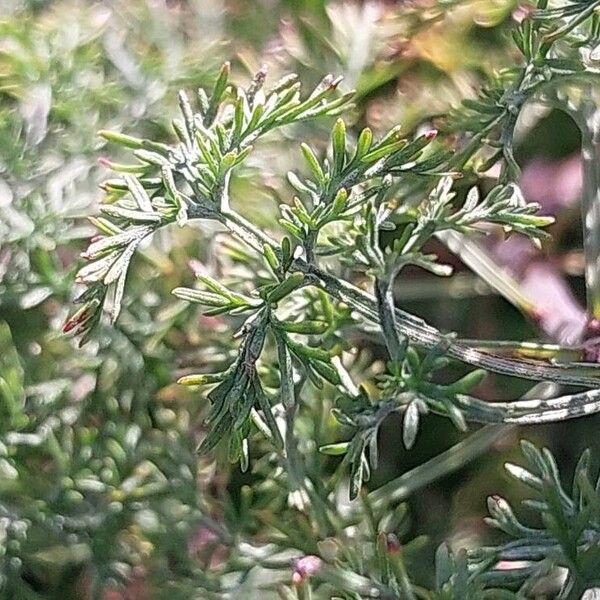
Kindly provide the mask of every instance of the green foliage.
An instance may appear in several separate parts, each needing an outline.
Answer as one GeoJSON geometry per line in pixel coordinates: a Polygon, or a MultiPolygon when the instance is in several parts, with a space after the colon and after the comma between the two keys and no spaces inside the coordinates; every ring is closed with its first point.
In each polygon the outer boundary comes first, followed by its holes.
{"type": "Polygon", "coordinates": [[[506,467],[510,475],[528,487],[533,496],[524,500],[523,504],[537,513],[541,527],[530,527],[523,524],[515,515],[507,501],[497,495],[488,498],[488,506],[491,517],[487,520],[490,525],[499,529],[514,540],[504,545],[494,548],[483,548],[472,553],[470,560],[476,571],[481,571],[501,561],[516,561],[514,568],[494,569],[479,576],[486,585],[500,585],[517,590],[522,595],[534,592],[546,576],[560,567],[567,570],[567,575],[558,594],[558,598],[580,598],[584,591],[599,584],[599,565],[600,557],[598,543],[599,531],[598,510],[599,490],[597,478],[592,476],[589,450],[582,454],[576,467],[571,488],[566,490],[561,481],[555,459],[547,449],[539,449],[527,441],[522,441],[521,446],[527,462],[527,468],[508,462],[506,467]]]}
{"type": "MultiPolygon", "coordinates": [[[[217,384],[207,396],[212,406],[205,422],[209,429],[198,450],[207,453],[223,440],[228,440],[228,456],[247,470],[249,462],[248,440],[254,428],[266,435],[276,453],[300,469],[295,442],[286,442],[277,422],[277,389],[284,409],[295,411],[300,400],[297,377],[321,388],[324,382],[344,392],[334,410],[341,424],[355,429],[351,442],[324,446],[324,454],[346,453],[341,467],[350,466],[350,497],[354,499],[378,462],[378,428],[393,411],[405,412],[403,436],[406,447],[414,445],[421,415],[431,411],[448,416],[459,430],[467,429],[467,419],[480,420],[484,409],[466,410],[461,398],[480,382],[483,374],[478,370],[445,387],[431,382],[433,372],[446,365],[451,338],[443,338],[422,361],[416,348],[420,344],[398,326],[391,289],[402,269],[411,264],[448,276],[450,269],[437,263],[435,255],[424,254],[422,248],[435,234],[449,229],[463,233],[499,223],[506,232],[515,231],[539,239],[552,219],[535,215],[538,206],[525,203],[515,183],[511,143],[517,111],[538,83],[536,66],[549,52],[556,38],[563,40],[579,21],[563,28],[564,36],[553,36],[549,43],[547,31],[537,21],[518,30],[519,47],[530,64],[522,71],[517,84],[504,81],[506,103],[494,100],[495,115],[477,124],[478,136],[500,125],[506,170],[501,178],[509,183],[496,187],[480,202],[476,189],[471,191],[461,208],[453,207],[452,181],[446,177],[419,204],[404,207],[388,193],[395,179],[409,175],[436,176],[470,155],[478,138],[452,157],[427,149],[436,136],[432,131],[409,141],[392,131],[376,143],[369,128],[362,131],[352,152],[348,150],[345,121],[338,119],[331,130],[329,155],[321,161],[306,143],[301,148],[311,177],[287,176],[298,195],[291,206],[283,203],[281,225],[295,242],[284,237],[281,245],[232,210],[229,190],[230,174],[239,168],[261,137],[272,129],[312,118],[337,114],[348,103],[349,95],[329,99],[339,82],[328,76],[302,101],[295,77],[287,77],[263,93],[264,74],[261,70],[246,89],[228,84],[229,67],[225,64],[211,93],[199,92],[199,110],[195,113],[185,95],[180,94],[181,121],[172,122],[179,141],[173,146],[105,133],[111,141],[132,148],[140,165],[114,168],[129,173],[110,184],[111,204],[102,212],[111,219],[101,221],[104,236],[91,244],[84,256],[93,262],[79,271],[77,278],[88,286],[79,300],[85,304],[65,325],[65,332],[74,329],[87,340],[98,320],[108,289],[114,286],[113,321],[119,313],[128,264],[141,240],[166,224],[198,218],[219,221],[268,263],[276,280],[253,289],[255,302],[205,277],[200,280],[208,291],[180,288],[173,293],[180,298],[209,307],[206,315],[250,313],[236,333],[241,341],[234,361],[222,373],[187,377],[183,383],[217,384]],[[363,266],[373,281],[377,318],[390,356],[389,375],[382,376],[376,398],[355,387],[340,359],[333,365],[331,351],[295,340],[284,327],[306,317],[298,302],[281,316],[279,305],[300,294],[307,284],[360,310],[349,298],[361,293],[348,282],[323,273],[316,256],[346,254],[363,266]],[[269,361],[265,343],[270,335],[278,348],[279,384],[269,395],[259,373],[258,360],[269,361]],[[318,245],[321,230],[336,223],[346,223],[347,234],[330,249],[318,245]],[[380,234],[398,230],[398,236],[388,248],[380,234]],[[142,170],[143,177],[129,174],[142,170]]],[[[462,117],[475,124],[475,114],[490,114],[491,105],[471,101],[462,117]]],[[[315,321],[329,325],[327,312],[320,312],[315,321]]],[[[551,67],[542,79],[547,84],[553,72],[551,67]]]]}
{"type": "Polygon", "coordinates": [[[75,10],[69,4],[55,3],[39,18],[23,10],[0,22],[2,49],[0,57],[0,144],[3,149],[0,160],[0,186],[4,208],[0,217],[0,237],[11,249],[2,281],[6,289],[0,298],[2,305],[8,308],[30,309],[52,296],[69,298],[72,274],[62,256],[93,231],[83,221],[90,213],[97,199],[96,186],[104,175],[98,168],[98,156],[104,145],[98,141],[97,132],[101,127],[127,125],[128,130],[147,134],[165,130],[164,109],[183,80],[195,86],[208,80],[207,70],[199,66],[205,56],[207,68],[212,65],[210,47],[200,43],[198,31],[192,31],[187,50],[178,57],[161,36],[168,31],[175,47],[183,25],[162,9],[140,3],[128,10],[128,3],[116,2],[111,8],[98,5],[80,6],[75,10]],[[199,63],[193,66],[189,62],[192,56],[199,63]]]}
{"type": "Polygon", "coordinates": [[[486,522],[513,539],[509,542],[495,547],[483,547],[470,552],[462,551],[454,556],[444,544],[438,549],[436,559],[438,590],[437,598],[522,598],[541,594],[559,598],[580,599],[585,590],[598,586],[599,561],[600,557],[598,544],[599,530],[598,514],[599,486],[591,471],[589,449],[582,454],[575,469],[571,490],[566,490],[561,481],[555,459],[548,449],[539,449],[528,441],[521,441],[521,448],[529,468],[510,463],[505,464],[510,475],[528,488],[533,496],[522,501],[523,505],[536,513],[536,521],[543,526],[528,526],[518,519],[509,503],[502,497],[495,495],[488,498],[489,517],[486,522]],[[560,577],[560,569],[565,569],[566,576],[560,577]]]}
{"type": "MultiPolygon", "coordinates": [[[[523,444],[531,471],[509,464],[509,471],[539,495],[527,505],[539,513],[543,527],[525,527],[500,497],[489,500],[490,523],[514,539],[506,545],[454,551],[444,543],[436,553],[436,584],[418,575],[425,540],[413,536],[402,495],[368,479],[379,468],[384,427],[396,426],[405,449],[417,447],[436,414],[464,433],[475,423],[543,423],[599,412],[598,365],[503,357],[438,329],[395,305],[394,293],[416,267],[447,278],[452,272],[431,247],[447,233],[480,237],[491,231],[527,236],[539,246],[553,220],[522,197],[513,147],[518,117],[527,103],[566,97],[575,108],[597,70],[598,1],[548,8],[542,0],[512,32],[517,64],[489,81],[476,100],[466,100],[432,129],[429,124],[405,133],[352,127],[364,99],[392,80],[399,66],[377,63],[370,77],[352,53],[337,52],[326,39],[341,28],[320,1],[311,10],[323,20],[316,27],[300,13],[298,29],[324,63],[346,64],[359,92],[344,91],[341,78],[329,75],[305,93],[296,74],[270,84],[262,67],[245,86],[234,83],[229,62],[214,76],[183,63],[174,69],[172,46],[137,67],[148,76],[136,84],[112,71],[128,65],[99,27],[76,43],[73,62],[55,53],[46,73],[60,75],[39,98],[61,98],[34,111],[36,118],[22,124],[28,65],[52,36],[42,27],[27,35],[27,22],[0,26],[24,51],[2,74],[9,109],[0,123],[2,140],[20,133],[1,169],[12,196],[2,222],[10,250],[7,264],[26,268],[2,268],[1,305],[27,307],[71,295],[70,274],[47,248],[73,248],[86,231],[72,229],[73,218],[90,212],[90,190],[80,211],[61,213],[79,193],[64,186],[64,203],[40,203],[48,171],[31,169],[50,160],[56,146],[64,162],[83,154],[87,174],[98,146],[88,129],[106,125],[100,134],[123,162],[101,160],[115,175],[101,184],[106,196],[92,222],[98,232],[80,257],[88,262],[76,272],[78,307],[62,327],[79,338],[81,349],[69,355],[66,342],[53,334],[28,348],[52,358],[55,368],[31,377],[42,361],[29,356],[10,315],[0,325],[0,472],[0,592],[7,597],[49,597],[54,589],[78,597],[99,596],[140,576],[154,596],[221,598],[277,594],[282,598],[519,598],[547,589],[559,567],[567,570],[558,597],[573,599],[598,582],[598,494],[585,453],[576,470],[572,493],[565,492],[550,452],[523,444]],[[595,389],[549,398],[538,388],[531,398],[497,403],[476,397],[488,372],[595,389]],[[150,91],[153,69],[163,69],[164,91],[176,83],[198,92],[178,95],[179,117],[170,121],[175,138],[165,142],[166,114],[150,91]],[[253,209],[249,197],[266,186],[267,175],[279,183],[260,197],[275,196],[278,215],[253,209]],[[502,164],[495,186],[472,187],[463,198],[460,176],[468,180],[502,164]],[[289,142],[295,146],[286,188],[279,161],[267,166],[270,148],[287,157],[289,142]],[[139,94],[147,100],[141,113],[122,115],[124,132],[111,130],[122,102],[133,107],[139,94]],[[101,75],[97,86],[76,92],[90,62],[101,75]],[[384,361],[373,361],[363,340],[372,338],[384,361]],[[193,279],[185,270],[185,256],[193,255],[193,279]],[[100,40],[114,52],[106,61],[100,40]],[[318,136],[329,127],[326,145],[318,136]]],[[[406,473],[413,493],[490,447],[496,437],[485,427],[449,451],[406,473]]],[[[165,42],[156,27],[136,33],[142,54],[165,42]]],[[[429,18],[406,8],[406,29],[416,36],[429,18]]],[[[209,49],[193,37],[188,46],[196,66],[209,49]]],[[[431,10],[435,21],[444,11],[442,4],[431,10]]],[[[303,68],[314,78],[314,61],[303,68]]],[[[65,314],[57,308],[53,325],[65,314]]]]}

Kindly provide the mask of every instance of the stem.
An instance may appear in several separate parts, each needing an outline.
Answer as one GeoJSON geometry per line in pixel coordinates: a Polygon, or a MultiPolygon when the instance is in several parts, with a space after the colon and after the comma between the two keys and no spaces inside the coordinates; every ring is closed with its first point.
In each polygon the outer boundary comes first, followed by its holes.
{"type": "Polygon", "coordinates": [[[395,362],[400,362],[404,357],[408,340],[399,330],[396,322],[392,289],[392,285],[389,281],[382,279],[377,279],[374,286],[376,295],[379,320],[386,346],[388,350],[391,360],[395,362]]]}
{"type": "Polygon", "coordinates": [[[513,429],[513,426],[488,425],[482,428],[463,441],[431,459],[385,484],[376,490],[369,493],[368,497],[374,509],[378,509],[385,505],[393,504],[403,501],[419,490],[439,479],[461,468],[481,455],[513,429]]]}
{"type": "Polygon", "coordinates": [[[435,236],[440,240],[472,270],[484,281],[520,310],[530,317],[534,317],[536,312],[536,304],[522,292],[518,283],[508,272],[495,262],[477,242],[458,232],[450,230],[436,232],[435,236]]]}
{"type": "Polygon", "coordinates": [[[586,293],[588,316],[592,319],[600,319],[600,110],[595,102],[591,85],[583,90],[583,100],[578,104],[567,101],[551,91],[545,98],[546,103],[562,110],[573,118],[581,132],[581,148],[583,184],[581,196],[581,208],[584,239],[586,293]]]}
{"type": "Polygon", "coordinates": [[[305,240],[304,245],[306,260],[309,263],[314,263],[315,260],[314,249],[318,233],[317,231],[311,230],[308,234],[305,240]]]}
{"type": "Polygon", "coordinates": [[[567,582],[563,591],[562,590],[559,598],[563,600],[580,600],[583,596],[584,592],[588,589],[589,585],[576,574],[571,571],[567,582]]]}
{"type": "Polygon", "coordinates": [[[535,424],[562,421],[583,416],[594,414],[600,411],[600,388],[576,394],[571,394],[548,399],[539,398],[509,402],[502,402],[490,403],[464,395],[457,395],[456,399],[458,408],[465,412],[469,420],[485,423],[498,423],[535,424]]]}
{"type": "Polygon", "coordinates": [[[321,531],[327,533],[331,528],[327,513],[327,506],[321,497],[313,491],[312,486],[305,485],[307,478],[302,457],[299,453],[294,429],[296,416],[298,408],[298,403],[294,387],[293,367],[289,350],[284,340],[276,333],[276,341],[280,373],[280,388],[282,403],[284,407],[286,427],[285,436],[285,459],[289,480],[290,490],[305,493],[308,497],[314,512],[315,519],[321,531]]]}
{"type": "Polygon", "coordinates": [[[576,15],[571,21],[569,21],[546,36],[544,41],[546,45],[550,45],[563,36],[590,17],[596,10],[600,6],[600,2],[596,1],[589,4],[589,6],[581,12],[576,15]]]}
{"type": "MultiPolygon", "coordinates": [[[[579,365],[574,367],[566,364],[543,364],[538,361],[501,357],[479,351],[472,347],[458,342],[450,342],[447,353],[450,357],[468,364],[502,374],[533,380],[542,381],[548,380],[567,384],[594,387],[600,385],[600,365],[591,364],[585,367],[579,365]]],[[[332,296],[352,306],[369,321],[379,324],[379,317],[376,299],[368,293],[345,281],[328,274],[302,259],[295,259],[294,268],[310,275],[314,284],[320,287],[332,296]]],[[[400,332],[416,345],[426,349],[432,349],[447,341],[447,337],[420,318],[396,308],[394,314],[400,332]]],[[[250,247],[262,253],[262,247],[266,244],[279,252],[279,246],[274,240],[256,228],[239,214],[231,211],[221,217],[221,222],[250,247]]]]}
{"type": "Polygon", "coordinates": [[[586,281],[588,313],[591,318],[600,319],[600,111],[591,98],[591,92],[583,106],[581,122],[582,145],[581,149],[583,176],[582,205],[582,214],[584,234],[585,274],[586,281]]]}
{"type": "MultiPolygon", "coordinates": [[[[538,361],[523,360],[498,356],[481,352],[470,346],[451,340],[421,319],[396,308],[394,314],[400,332],[416,345],[426,348],[434,348],[445,342],[450,357],[486,370],[528,379],[589,386],[593,387],[599,384],[598,373],[600,365],[587,366],[562,364],[542,364],[538,361]]],[[[527,404],[521,402],[490,404],[474,398],[463,396],[460,401],[471,414],[471,419],[486,422],[499,422],[506,420],[525,423],[544,422],[567,419],[582,414],[590,414],[600,411],[600,388],[584,393],[560,397],[545,403],[532,401],[527,404]]],[[[302,259],[295,259],[294,268],[310,276],[315,284],[334,297],[347,303],[371,322],[379,323],[379,315],[375,298],[351,284],[326,273],[302,259]]],[[[231,211],[221,216],[221,220],[232,232],[257,251],[262,252],[262,247],[266,244],[279,251],[275,241],[257,229],[238,214],[231,211]]]]}
{"type": "Polygon", "coordinates": [[[582,352],[580,347],[551,343],[542,343],[522,341],[506,340],[502,340],[468,339],[462,338],[460,342],[488,351],[501,352],[511,354],[519,354],[540,360],[556,360],[564,362],[568,360],[576,361],[581,359],[582,352]]]}
{"type": "Polygon", "coordinates": [[[298,448],[294,434],[294,425],[298,408],[294,391],[294,375],[292,371],[292,361],[289,350],[284,341],[277,335],[277,355],[279,362],[279,371],[281,375],[280,387],[282,403],[285,410],[285,450],[287,463],[288,463],[291,486],[293,490],[300,490],[303,486],[303,474],[298,471],[298,466],[302,464],[298,455],[298,448]]]}
{"type": "MultiPolygon", "coordinates": [[[[450,357],[473,366],[502,374],[538,381],[553,381],[566,384],[593,387],[600,385],[600,365],[590,364],[584,367],[580,364],[574,366],[566,364],[544,364],[539,361],[502,357],[479,351],[460,342],[450,340],[438,330],[419,318],[400,309],[395,309],[395,316],[399,329],[414,344],[426,349],[433,349],[442,344],[448,344],[447,353],[450,357]]],[[[350,305],[371,322],[378,323],[378,316],[376,302],[372,296],[349,283],[327,274],[315,267],[310,267],[301,261],[297,261],[296,267],[312,275],[315,284],[333,296],[350,305]]]]}

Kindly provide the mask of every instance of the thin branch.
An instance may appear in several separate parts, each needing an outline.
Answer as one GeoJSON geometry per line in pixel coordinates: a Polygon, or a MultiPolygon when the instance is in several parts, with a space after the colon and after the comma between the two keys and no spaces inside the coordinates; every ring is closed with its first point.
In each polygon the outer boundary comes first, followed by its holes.
{"type": "MultiPolygon", "coordinates": [[[[537,381],[544,381],[548,380],[569,385],[593,387],[600,385],[600,364],[591,363],[584,365],[572,366],[568,364],[544,364],[537,361],[503,357],[480,351],[457,341],[450,341],[447,352],[450,357],[465,363],[501,374],[537,381]]],[[[379,318],[376,299],[371,295],[348,282],[338,279],[300,258],[294,260],[294,269],[310,275],[313,282],[334,297],[347,303],[355,308],[360,314],[373,323],[379,323],[379,318]]],[[[447,343],[447,336],[424,320],[400,309],[396,309],[395,314],[398,330],[416,345],[426,349],[431,349],[447,343]]],[[[279,251],[279,247],[273,239],[257,229],[239,214],[230,211],[219,219],[234,234],[253,249],[262,252],[262,247],[266,244],[275,251],[279,251]]],[[[193,208],[190,212],[190,218],[195,218],[193,208]]]]}
{"type": "Polygon", "coordinates": [[[582,136],[581,149],[583,173],[582,205],[581,205],[584,235],[585,271],[588,313],[591,318],[600,319],[600,111],[593,100],[590,91],[588,98],[584,103],[579,121],[582,136]]]}

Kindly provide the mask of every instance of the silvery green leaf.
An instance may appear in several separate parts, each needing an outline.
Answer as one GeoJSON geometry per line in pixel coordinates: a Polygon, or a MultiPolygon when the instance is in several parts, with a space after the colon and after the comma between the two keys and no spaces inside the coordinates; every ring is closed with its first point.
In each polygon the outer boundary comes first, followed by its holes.
{"type": "Polygon", "coordinates": [[[420,416],[418,403],[415,401],[411,401],[408,405],[405,411],[403,421],[403,428],[402,432],[404,444],[407,449],[411,449],[415,442],[418,431],[420,416]]]}

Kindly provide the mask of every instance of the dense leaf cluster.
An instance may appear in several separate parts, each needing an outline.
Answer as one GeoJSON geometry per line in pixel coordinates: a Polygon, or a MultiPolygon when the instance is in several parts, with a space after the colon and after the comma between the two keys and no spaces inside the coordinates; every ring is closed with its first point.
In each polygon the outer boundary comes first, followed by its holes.
{"type": "MultiPolygon", "coordinates": [[[[270,569],[269,586],[285,599],[318,597],[365,598],[519,598],[559,581],[550,592],[571,600],[598,583],[598,486],[593,483],[587,453],[581,458],[570,494],[562,486],[552,455],[523,444],[530,470],[508,465],[509,471],[540,496],[527,504],[541,514],[542,528],[525,526],[501,497],[489,499],[490,523],[515,540],[501,546],[454,552],[442,544],[436,555],[436,585],[423,590],[411,575],[411,563],[423,540],[400,544],[409,529],[402,498],[385,487],[368,493],[364,484],[379,463],[381,427],[400,415],[404,447],[412,449],[429,413],[444,416],[462,433],[472,424],[539,423],[600,412],[599,366],[500,356],[435,328],[394,304],[408,267],[447,277],[453,272],[431,249],[433,240],[495,232],[526,235],[539,245],[553,219],[525,200],[518,186],[512,142],[519,115],[528,101],[567,101],[572,112],[588,111],[597,67],[600,18],[598,1],[548,8],[543,0],[512,31],[518,64],[491,81],[476,100],[467,100],[449,114],[438,131],[427,127],[405,135],[398,126],[379,138],[367,127],[354,134],[339,115],[350,110],[354,94],[338,92],[342,80],[328,74],[307,94],[294,74],[270,85],[262,68],[245,87],[231,83],[229,63],[222,67],[211,88],[178,95],[180,117],[172,121],[173,143],[104,130],[101,137],[132,155],[131,163],[102,162],[116,174],[102,184],[107,197],[92,221],[98,232],[81,256],[86,262],[76,274],[78,307],[62,327],[99,352],[80,398],[60,379],[28,390],[8,327],[1,326],[0,398],[2,402],[0,468],[7,481],[0,506],[0,534],[3,556],[0,589],[10,595],[32,593],[41,583],[29,574],[35,562],[56,561],[55,544],[74,553],[63,561],[90,570],[90,589],[98,596],[107,582],[126,581],[152,560],[154,545],[164,550],[151,577],[169,579],[168,588],[212,599],[247,593],[257,572],[270,569]],[[220,273],[198,264],[193,283],[177,282],[166,316],[127,298],[126,283],[137,253],[147,251],[149,238],[173,229],[178,236],[198,223],[211,228],[204,241],[225,267],[220,273]],[[254,220],[236,191],[236,180],[253,173],[252,158],[265,141],[304,122],[333,121],[326,150],[303,142],[298,151],[304,162],[286,175],[292,191],[279,205],[279,220],[267,229],[254,220]],[[178,383],[191,388],[191,410],[144,403],[171,379],[163,364],[177,345],[168,334],[188,328],[198,336],[216,336],[187,365],[178,383]],[[522,401],[490,402],[475,396],[488,371],[540,381],[589,387],[589,391],[549,397],[542,385],[522,401]],[[215,487],[223,457],[254,477],[237,504],[224,499],[209,506],[196,488],[204,463],[216,456],[215,487]],[[385,367],[378,374],[361,367],[359,336],[375,336],[385,351],[385,367]],[[473,187],[462,199],[454,181],[492,168],[501,163],[498,182],[486,191],[473,187]],[[446,369],[454,359],[476,368],[449,379],[446,369]],[[107,308],[114,330],[102,322],[107,308]]],[[[451,451],[408,473],[418,490],[437,469],[450,470],[457,455],[481,451],[479,431],[451,451]]],[[[18,251],[25,261],[38,254],[20,234],[18,251]]]]}

